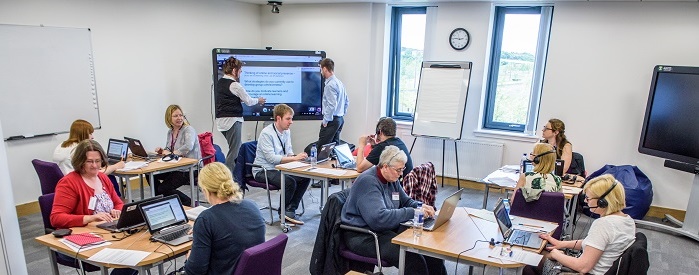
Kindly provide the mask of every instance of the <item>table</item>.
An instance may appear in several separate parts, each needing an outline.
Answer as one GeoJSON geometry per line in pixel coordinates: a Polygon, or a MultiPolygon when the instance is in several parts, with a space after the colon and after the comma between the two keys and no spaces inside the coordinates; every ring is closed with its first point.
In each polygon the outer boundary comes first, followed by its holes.
{"type": "Polygon", "coordinates": [[[112,175],[119,177],[126,182],[126,198],[128,202],[132,202],[132,195],[130,185],[130,177],[137,176],[141,177],[141,184],[140,188],[141,194],[141,199],[145,199],[143,185],[143,175],[149,175],[149,183],[151,191],[151,196],[155,195],[154,177],[155,175],[173,171],[177,171],[183,169],[189,169],[190,184],[192,200],[191,201],[192,207],[194,207],[196,202],[195,195],[196,193],[194,181],[194,170],[199,160],[195,159],[181,157],[178,162],[162,162],[158,160],[148,163],[147,166],[137,169],[125,171],[119,170],[114,171],[112,175]]]}
{"type": "MultiPolygon", "coordinates": [[[[137,269],[140,274],[150,274],[149,269],[158,265],[159,274],[164,274],[163,263],[173,258],[186,254],[191,248],[192,242],[173,247],[148,240],[151,236],[147,228],[143,228],[143,232],[139,232],[119,241],[114,241],[111,237],[112,233],[101,235],[106,241],[113,241],[111,245],[78,252],[77,258],[101,268],[101,274],[108,275],[108,268],[122,268],[127,267],[137,269]],[[88,261],[87,259],[104,248],[125,249],[153,252],[135,266],[125,266],[88,261]]],[[[47,247],[49,255],[53,275],[59,275],[57,264],[56,257],[53,251],[73,257],[76,257],[76,253],[61,242],[51,234],[47,234],[34,239],[39,243],[47,247]]],[[[71,228],[74,234],[87,232],[100,233],[108,233],[107,231],[96,227],[99,222],[93,222],[84,227],[79,227],[71,228]]],[[[117,233],[118,237],[122,233],[117,233]]]]}
{"type": "MultiPolygon", "coordinates": [[[[337,165],[336,160],[331,160],[321,163],[316,164],[318,168],[325,168],[345,171],[344,175],[339,175],[325,174],[310,170],[308,166],[291,169],[286,168],[282,165],[277,165],[275,168],[281,172],[281,184],[280,188],[281,192],[281,197],[280,208],[285,210],[285,175],[291,175],[301,177],[309,178],[313,180],[319,180],[322,182],[320,204],[320,209],[322,210],[325,201],[329,195],[329,181],[332,179],[336,179],[341,181],[341,187],[344,191],[345,183],[358,177],[360,173],[355,170],[337,168],[333,168],[333,165],[337,165]]],[[[285,219],[282,218],[280,224],[284,233],[291,229],[286,223],[285,219]]]]}
{"type": "MultiPolygon", "coordinates": [[[[501,242],[503,238],[496,223],[474,217],[469,217],[468,212],[476,209],[464,207],[459,207],[455,211],[451,219],[436,230],[431,232],[425,231],[421,237],[415,239],[411,229],[406,230],[391,240],[391,242],[400,246],[399,271],[401,275],[405,273],[405,252],[411,252],[442,259],[462,262],[470,265],[485,266],[492,266],[504,269],[517,269],[519,275],[525,265],[520,263],[488,257],[491,250],[488,243],[481,241],[493,239],[501,242]],[[475,247],[466,252],[470,247],[475,247]]],[[[524,249],[515,245],[514,250],[524,249]]],[[[518,217],[523,222],[528,219],[518,217]]],[[[535,252],[541,252],[543,247],[535,252]]]]}

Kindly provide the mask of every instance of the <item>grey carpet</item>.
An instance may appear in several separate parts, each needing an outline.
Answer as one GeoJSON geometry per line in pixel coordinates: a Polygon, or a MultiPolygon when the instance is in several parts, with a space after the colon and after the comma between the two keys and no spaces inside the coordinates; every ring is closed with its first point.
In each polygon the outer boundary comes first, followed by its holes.
{"type": "MultiPolygon", "coordinates": [[[[648,274],[699,274],[699,266],[694,253],[699,252],[699,244],[686,238],[644,229],[638,229],[647,235],[649,243],[649,251],[651,267],[648,274]]],[[[289,238],[283,260],[283,274],[308,274],[310,257],[313,247],[320,218],[320,189],[312,188],[306,194],[304,199],[306,206],[305,214],[301,218],[306,225],[297,226],[288,234],[289,238]]],[[[33,238],[43,234],[43,226],[40,213],[19,218],[20,227],[27,264],[28,274],[50,274],[49,260],[46,248],[35,242],[33,238]]],[[[483,195],[482,191],[466,189],[458,205],[476,208],[481,207],[483,195]]],[[[245,197],[254,201],[260,206],[267,205],[266,194],[265,190],[253,188],[245,197]]],[[[575,238],[583,238],[586,234],[591,219],[583,215],[579,220],[574,234],[575,238]]],[[[266,238],[269,239],[283,233],[277,219],[275,224],[267,227],[266,238]]],[[[444,198],[456,190],[454,186],[439,187],[437,202],[441,204],[444,198]]],[[[165,268],[170,271],[182,266],[184,260],[182,256],[176,260],[165,263],[165,268]]],[[[473,274],[498,274],[499,270],[495,268],[484,269],[476,267],[473,274]]],[[[497,192],[490,192],[488,207],[491,209],[502,194],[497,192]]],[[[59,266],[60,274],[79,274],[75,269],[59,266]]],[[[453,274],[456,266],[454,262],[447,261],[446,266],[449,274],[453,274]]],[[[468,266],[459,263],[457,274],[467,274],[468,266]]],[[[384,268],[384,274],[397,274],[398,270],[392,267],[384,268]]],[[[278,205],[279,193],[272,192],[272,205],[278,205]]],[[[340,191],[340,186],[331,186],[330,193],[340,191]]],[[[269,211],[261,212],[265,219],[269,220],[269,211]]],[[[182,186],[182,191],[188,194],[189,186],[182,186]]],[[[515,274],[511,270],[504,274],[515,274]]],[[[154,268],[153,274],[158,274],[154,268]]]]}

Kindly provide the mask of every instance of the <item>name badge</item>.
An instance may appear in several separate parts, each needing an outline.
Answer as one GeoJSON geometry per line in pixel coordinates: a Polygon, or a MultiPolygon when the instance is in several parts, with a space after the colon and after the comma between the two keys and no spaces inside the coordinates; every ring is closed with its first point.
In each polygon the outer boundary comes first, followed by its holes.
{"type": "Polygon", "coordinates": [[[397,192],[392,192],[392,200],[397,201],[399,200],[399,193],[397,192]]]}
{"type": "Polygon", "coordinates": [[[90,210],[94,210],[96,206],[97,200],[96,202],[96,197],[92,196],[94,197],[90,197],[89,203],[88,205],[88,209],[90,210]]]}

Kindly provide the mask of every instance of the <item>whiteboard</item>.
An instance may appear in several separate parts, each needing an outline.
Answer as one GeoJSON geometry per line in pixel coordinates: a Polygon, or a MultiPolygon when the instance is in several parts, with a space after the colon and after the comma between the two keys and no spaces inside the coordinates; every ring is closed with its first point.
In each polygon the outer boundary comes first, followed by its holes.
{"type": "Polygon", "coordinates": [[[428,137],[454,139],[461,139],[463,122],[471,70],[471,62],[435,62],[425,61],[422,66],[418,88],[415,110],[411,135],[428,137]]]}
{"type": "Polygon", "coordinates": [[[96,129],[101,127],[97,100],[90,29],[84,28],[69,28],[34,26],[0,25],[0,36],[3,41],[0,45],[0,119],[4,128],[3,140],[20,139],[67,132],[72,122],[77,119],[88,120],[96,129]]]}

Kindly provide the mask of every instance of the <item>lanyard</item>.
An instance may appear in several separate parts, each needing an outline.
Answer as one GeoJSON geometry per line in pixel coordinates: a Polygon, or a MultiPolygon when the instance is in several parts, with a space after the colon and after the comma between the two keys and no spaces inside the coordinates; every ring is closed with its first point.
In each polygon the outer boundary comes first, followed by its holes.
{"type": "Polygon", "coordinates": [[[181,128],[177,133],[177,135],[174,135],[174,131],[173,129],[173,134],[171,134],[171,140],[170,147],[170,151],[173,151],[174,153],[174,147],[177,139],[181,130],[181,128]]]}
{"type": "Polygon", "coordinates": [[[275,131],[275,133],[278,139],[279,140],[283,150],[283,154],[286,155],[285,145],[281,138],[280,137],[277,130],[276,131],[276,127],[272,123],[273,128],[275,131]]]}

